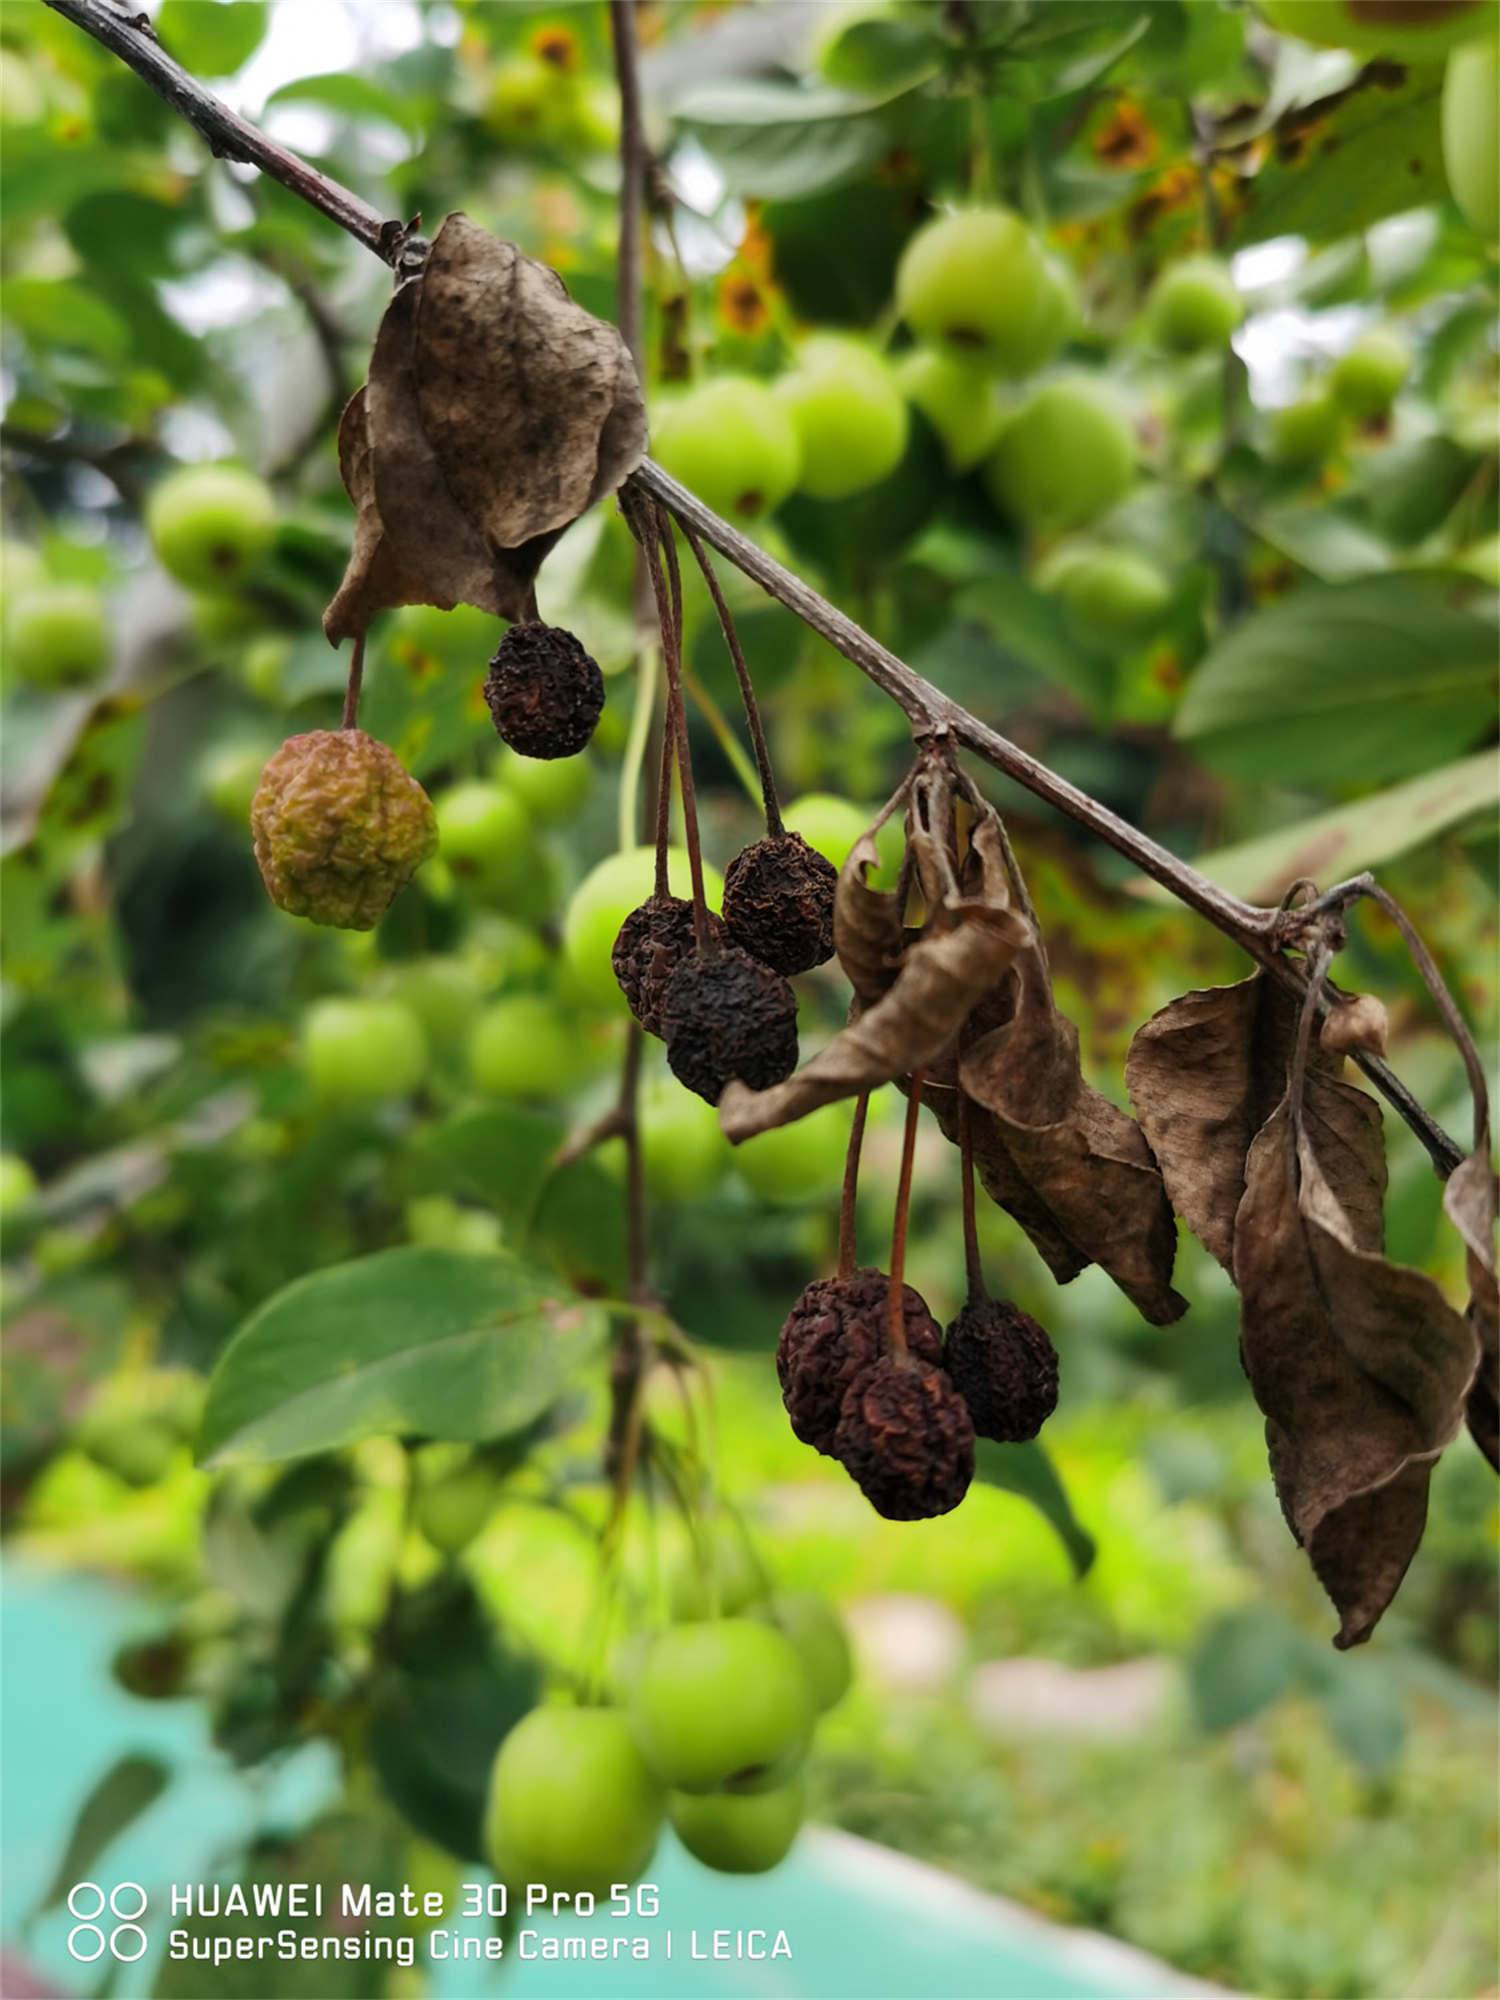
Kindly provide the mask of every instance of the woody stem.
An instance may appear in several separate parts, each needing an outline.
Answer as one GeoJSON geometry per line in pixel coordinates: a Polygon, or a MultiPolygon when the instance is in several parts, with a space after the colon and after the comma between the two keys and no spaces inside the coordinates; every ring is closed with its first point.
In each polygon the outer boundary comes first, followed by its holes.
{"type": "Polygon", "coordinates": [[[905,1328],[904,1293],[904,1275],[916,1133],[926,1071],[919,1069],[912,1073],[909,1082],[900,1167],[893,1221],[887,1306],[888,1351],[903,1359],[908,1351],[905,1328]]]}

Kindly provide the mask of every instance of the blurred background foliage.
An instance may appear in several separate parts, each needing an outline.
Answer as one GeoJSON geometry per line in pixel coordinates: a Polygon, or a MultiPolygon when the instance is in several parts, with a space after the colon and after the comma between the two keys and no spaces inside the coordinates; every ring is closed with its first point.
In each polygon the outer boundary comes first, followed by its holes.
{"type": "MultiPolygon", "coordinates": [[[[457,836],[369,937],[318,932],[267,905],[244,824],[259,763],[284,735],[335,720],[345,668],[317,627],[350,545],[332,433],[388,295],[388,273],[281,189],[208,153],[129,72],[39,4],[0,12],[4,270],[4,1487],[9,1533],[36,1558],[135,1576],[161,1603],[161,1637],[116,1665],[141,1696],[194,1694],[245,1766],[322,1735],[416,1835],[465,1850],[464,1742],[490,1745],[546,1667],[576,1668],[593,1604],[603,1372],[585,1368],[539,1420],[483,1447],[494,1497],[456,1568],[410,1536],[352,1651],[315,1607],[354,1495],[387,1478],[378,1448],[205,1474],[190,1450],[202,1380],[243,1319],[292,1279],[391,1245],[525,1256],[599,1295],[624,1288],[621,1171],[609,1151],[549,1175],[556,1144],[609,1101],[624,1022],[562,946],[575,887],[612,850],[633,699],[629,536],[608,508],[575,526],[541,575],[541,609],[584,636],[610,680],[596,744],[550,793],[493,745],[477,689],[497,628],[475,611],[402,610],[372,634],[363,718],[443,801],[477,784],[499,831],[470,866],[457,836]],[[175,464],[226,459],[253,469],[275,492],[275,540],[233,592],[185,591],[152,555],[144,505],[175,464]],[[426,1068],[404,1094],[332,1095],[308,1056],[307,1013],[331,997],[396,1004],[423,1023],[426,1068]],[[46,634],[83,632],[86,685],[50,686],[46,634]]],[[[645,290],[651,401],[730,373],[775,380],[808,330],[839,330],[905,355],[892,293],[900,250],[934,209],[966,195],[1012,203],[1078,296],[1057,367],[1104,376],[1127,412],[1139,470],[1125,498],[1075,538],[1009,521],[917,410],[896,471],[847,502],[797,495],[753,532],[941,687],[1235,891],[1274,901],[1295,876],[1380,867],[1487,1038],[1495,1027],[1496,257],[1445,185],[1441,61],[1303,43],[1228,0],[756,7],[645,1],[638,11],[655,171],[645,290]],[[1071,551],[1103,547],[1141,559],[1163,587],[1146,631],[1101,639],[1059,587],[1071,551]],[[1149,305],[1162,273],[1204,255],[1228,265],[1245,314],[1231,345],[1165,346],[1149,305]],[[1376,333],[1402,356],[1395,394],[1363,412],[1338,393],[1339,360],[1376,333]]],[[[1059,1290],[1003,1214],[982,1218],[991,1282],[1045,1321],[1063,1356],[1063,1404],[1046,1437],[946,1521],[892,1527],[786,1433],[769,1356],[787,1302],[832,1259],[841,1120],[741,1165],[653,1065],[647,1131],[655,1281],[710,1369],[719,1488],[764,1538],[780,1582],[830,1592],[852,1618],[865,1670],[813,1767],[820,1814],[1248,1993],[1347,1996],[1493,1989],[1495,1517],[1486,1470],[1462,1440],[1438,1471],[1426,1547],[1368,1654],[1334,1659],[1326,1608],[1275,1512],[1225,1277],[1184,1237],[1185,1321],[1149,1329],[1095,1270],[1059,1290]]],[[[156,29],[183,64],[389,215],[467,213],[555,266],[588,309],[614,315],[617,110],[602,6],[161,1],[156,29]]],[[[1012,787],[985,777],[1021,848],[1092,1077],[1116,1098],[1132,1030],[1176,992],[1240,976],[1234,950],[1012,787]]],[[[789,615],[731,581],[785,793],[874,806],[905,767],[903,718],[789,615]]],[[[1388,924],[1361,915],[1341,975],[1389,1002],[1395,1065],[1453,1132],[1468,1130],[1462,1073],[1388,924]]],[[[709,856],[721,866],[756,830],[724,724],[736,693],[705,597],[689,599],[694,739],[709,856]]],[[[943,1319],[962,1298],[955,1157],[929,1131],[920,1150],[909,1275],[943,1319]]],[[[1461,1262],[1424,1155],[1389,1115],[1391,1252],[1458,1288],[1461,1262]]],[[[891,1211],[898,1119],[875,1121],[861,1227],[877,1247],[891,1211]]],[[[828,970],[800,981],[804,1051],[842,1020],[843,984],[828,970]]]]}

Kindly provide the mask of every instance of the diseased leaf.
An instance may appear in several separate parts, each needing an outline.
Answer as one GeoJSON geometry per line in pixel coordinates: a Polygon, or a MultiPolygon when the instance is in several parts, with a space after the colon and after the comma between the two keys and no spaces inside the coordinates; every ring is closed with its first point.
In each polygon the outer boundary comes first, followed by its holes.
{"type": "Polygon", "coordinates": [[[786,1081],[760,1093],[731,1082],[719,1102],[721,1128],[732,1144],[795,1120],[824,1104],[903,1077],[941,1057],[980,997],[992,988],[1032,938],[1030,926],[1010,909],[964,900],[950,908],[951,924],[927,932],[909,949],[896,982],[877,1003],[856,1017],[829,1045],[786,1081]]]}
{"type": "Polygon", "coordinates": [[[351,397],[342,414],[338,435],[338,455],[343,484],[356,510],[353,545],[343,581],[323,614],[323,630],[331,645],[366,631],[373,616],[382,609],[425,601],[422,581],[403,572],[399,558],[386,538],[376,502],[367,413],[368,385],[364,385],[351,397]]]}
{"type": "MultiPolygon", "coordinates": [[[[1174,1210],[1227,1270],[1233,1269],[1235,1218],[1245,1187],[1245,1164],[1252,1143],[1282,1097],[1296,1029],[1297,999],[1258,971],[1237,985],[1191,991],[1161,1010],[1136,1032],[1125,1064],[1129,1094],[1161,1172],[1174,1210]]],[[[1313,1049],[1310,1056],[1309,1089],[1316,1092],[1321,1075],[1336,1072],[1339,1063],[1313,1049]]]]}
{"type": "Polygon", "coordinates": [[[1426,1277],[1381,1256],[1384,1161],[1379,1109],[1365,1093],[1331,1078],[1307,1105],[1298,1135],[1289,1103],[1279,1105],[1252,1146],[1235,1233],[1234,1276],[1243,1298],[1242,1355],[1258,1403],[1266,1415],[1271,1470],[1286,1519],[1341,1617],[1335,1644],[1342,1648],[1367,1640],[1404,1576],[1424,1529],[1431,1465],[1459,1428],[1477,1360],[1475,1333],[1426,1277]]]}
{"type": "Polygon", "coordinates": [[[1080,1066],[1077,1030],[1057,1011],[1038,947],[1018,959],[1015,1004],[1009,1019],[984,1034],[963,1053],[959,1069],[961,1087],[990,1117],[1017,1174],[1085,1262],[1097,1261],[1152,1324],[1170,1323],[1186,1311],[1186,1302],[1169,1284],[1175,1252],[1175,1225],[1161,1176],[1140,1126],[1085,1082],[1080,1066]]]}
{"type": "Polygon", "coordinates": [[[834,936],[836,954],[860,1006],[867,1008],[879,1001],[895,981],[906,942],[898,893],[871,889],[866,878],[882,861],[874,834],[867,832],[857,841],[844,862],[835,891],[834,936]]]}

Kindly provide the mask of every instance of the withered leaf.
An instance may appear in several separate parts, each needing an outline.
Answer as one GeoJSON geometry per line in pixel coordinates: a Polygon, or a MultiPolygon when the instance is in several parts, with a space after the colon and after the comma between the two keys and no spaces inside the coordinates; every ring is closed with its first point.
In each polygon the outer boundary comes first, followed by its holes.
{"type": "Polygon", "coordinates": [[[963,900],[951,909],[952,924],[928,931],[909,948],[896,981],[878,1002],[858,1015],[833,1041],[786,1081],[760,1093],[732,1082],[719,1102],[721,1128],[732,1143],[792,1122],[822,1105],[902,1077],[942,1056],[977,1000],[1031,940],[1031,927],[1011,910],[963,900]]]}
{"type": "Polygon", "coordinates": [[[1468,1399],[1467,1421],[1474,1440],[1494,1468],[1500,1472],[1500,1289],[1497,1285],[1495,1246],[1498,1183],[1490,1160],[1488,1123],[1483,1125],[1474,1152],[1453,1172],[1444,1191],[1443,1208],[1465,1244],[1470,1297],[1468,1316],[1479,1344],[1479,1369],[1468,1399]]]}
{"type": "MultiPolygon", "coordinates": [[[[1284,1093],[1300,1003],[1295,996],[1259,971],[1234,986],[1193,990],[1163,1008],[1137,1031],[1125,1062],[1128,1092],[1161,1172],[1172,1207],[1225,1268],[1232,1270],[1235,1215],[1244,1191],[1245,1165],[1250,1146],[1284,1093]]],[[[1321,1076],[1338,1073],[1338,1059],[1314,1046],[1309,1055],[1309,1088],[1315,1091],[1321,1076]]]]}
{"type": "Polygon", "coordinates": [[[457,505],[495,547],[515,549],[542,535],[558,533],[640,464],[646,451],[646,421],[632,356],[617,330],[578,307],[555,272],[456,213],[447,217],[432,244],[422,281],[414,360],[421,421],[457,505]]]}
{"type": "Polygon", "coordinates": [[[1341,1617],[1335,1644],[1345,1648],[1366,1640],[1393,1596],[1421,1540],[1431,1465],[1459,1428],[1478,1357],[1474,1331],[1422,1273],[1389,1262],[1380,1253],[1380,1210],[1385,1174],[1379,1110],[1371,1098],[1336,1079],[1330,1079],[1305,1108],[1300,1138],[1283,1100],[1251,1146],[1234,1243],[1234,1275],[1243,1299],[1242,1354],[1256,1398],[1265,1415],[1272,1473],[1287,1521],[1341,1617]]]}
{"type": "Polygon", "coordinates": [[[896,980],[906,943],[899,896],[894,892],[875,890],[866,879],[880,859],[874,835],[867,832],[854,844],[841,869],[835,891],[834,920],[835,951],[861,1008],[873,1006],[896,980]]]}
{"type": "Polygon", "coordinates": [[[1086,1082],[1080,1066],[1077,1030],[1056,1010],[1040,954],[1034,949],[1017,960],[1014,1002],[1009,1018],[969,1045],[960,1061],[958,1081],[969,1097],[991,1115],[994,1128],[1016,1172],[1083,1260],[1098,1262],[1150,1322],[1164,1325],[1181,1316],[1187,1304],[1169,1283],[1175,1254],[1175,1226],[1160,1172],[1139,1125],[1086,1082]]]}
{"type": "MultiPolygon", "coordinates": [[[[1019,1225],[1047,1265],[1056,1282],[1066,1284],[1091,1263],[1091,1256],[1071,1241],[1039,1193],[1028,1182],[1007,1147],[999,1123],[988,1110],[970,1101],[970,1134],[977,1177],[987,1196],[1019,1225]]],[[[946,1138],[956,1146],[960,1144],[958,1088],[939,1086],[928,1090],[923,1100],[946,1138]]]]}
{"type": "Polygon", "coordinates": [[[361,386],[348,401],[342,414],[338,434],[338,455],[342,480],[356,511],[353,545],[345,576],[323,616],[323,630],[332,645],[366,631],[372,617],[382,609],[426,600],[422,582],[403,573],[399,559],[385,536],[375,499],[373,465],[368,433],[367,386],[361,386]]]}

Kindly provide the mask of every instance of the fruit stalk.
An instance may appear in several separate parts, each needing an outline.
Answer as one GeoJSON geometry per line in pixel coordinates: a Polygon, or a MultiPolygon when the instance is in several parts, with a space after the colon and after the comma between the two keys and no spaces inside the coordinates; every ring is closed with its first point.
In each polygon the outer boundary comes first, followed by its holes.
{"type": "Polygon", "coordinates": [[[342,708],[341,728],[347,730],[356,729],[362,686],[365,646],[365,634],[361,631],[354,640],[342,708]]]}
{"type": "MultiPolygon", "coordinates": [[[[1285,988],[1301,996],[1308,990],[1305,976],[1279,949],[1279,911],[1253,906],[1230,894],[940,692],[834,606],[704,505],[648,458],[626,484],[658,501],[684,530],[691,529],[839,651],[904,710],[919,735],[950,737],[1119,852],[1235,942],[1285,988]]],[[[427,247],[412,226],[387,218],[232,111],[163,52],[147,22],[106,0],[44,0],[46,4],[118,56],[202,135],[216,155],[255,165],[404,275],[419,269],[427,247]]],[[[1419,1138],[1440,1177],[1447,1179],[1466,1154],[1380,1058],[1358,1049],[1351,1058],[1419,1138]]]]}
{"type": "Polygon", "coordinates": [[[898,1184],[893,1219],[887,1306],[888,1348],[892,1355],[903,1361],[908,1352],[904,1297],[904,1271],[916,1137],[925,1073],[920,1067],[912,1073],[909,1081],[898,1184]]]}
{"type": "Polygon", "coordinates": [[[856,1098],[841,1190],[838,1238],[838,1278],[846,1284],[853,1276],[857,1265],[857,1246],[856,1237],[858,1177],[870,1095],[865,1090],[856,1098]]]}
{"type": "Polygon", "coordinates": [[[774,772],[752,681],[735,626],[710,556],[692,526],[683,523],[683,532],[708,587],[736,673],[753,747],[761,787],[767,833],[772,837],[780,836],[784,830],[774,772]]]}
{"type": "Polygon", "coordinates": [[[961,1088],[958,1094],[958,1125],[961,1171],[962,1213],[968,1304],[979,1304],[987,1295],[978,1240],[973,1149],[973,1107],[967,1095],[961,1088]]]}

